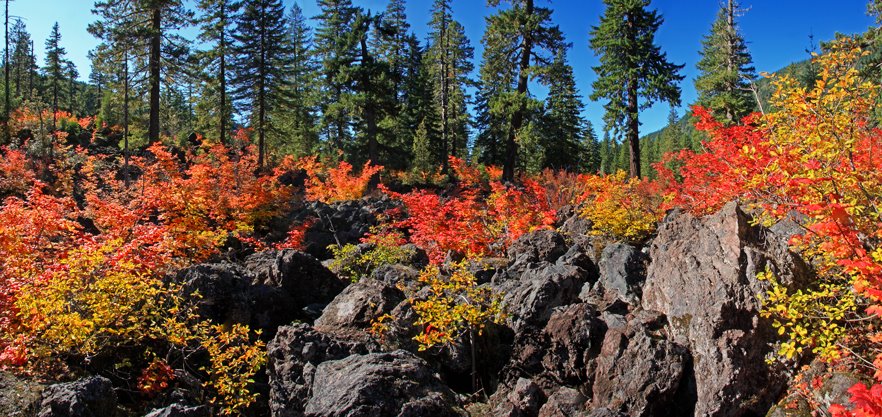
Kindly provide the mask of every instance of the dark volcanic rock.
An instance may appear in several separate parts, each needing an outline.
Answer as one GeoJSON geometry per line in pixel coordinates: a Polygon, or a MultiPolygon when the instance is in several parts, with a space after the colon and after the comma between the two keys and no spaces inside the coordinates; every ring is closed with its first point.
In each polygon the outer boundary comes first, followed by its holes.
{"type": "Polygon", "coordinates": [[[275,337],[267,346],[268,354],[267,369],[270,387],[269,403],[272,417],[294,417],[303,415],[303,411],[313,383],[313,377],[317,366],[325,361],[342,359],[353,354],[362,354],[377,350],[378,347],[352,341],[344,341],[319,332],[304,324],[280,327],[275,337]]]}
{"type": "Polygon", "coordinates": [[[591,400],[577,390],[572,388],[564,387],[559,389],[548,397],[547,401],[539,411],[538,417],[567,417],[584,415],[587,405],[591,400]]]}
{"type": "Polygon", "coordinates": [[[522,272],[514,279],[508,279],[494,284],[496,290],[501,291],[505,294],[503,303],[509,314],[509,320],[511,328],[518,332],[529,326],[538,329],[542,328],[551,316],[552,310],[556,307],[576,303],[582,285],[589,280],[589,273],[583,269],[574,266],[543,263],[522,272]]]}
{"type": "Polygon", "coordinates": [[[314,257],[302,252],[291,250],[271,250],[258,253],[248,257],[244,263],[244,268],[254,284],[263,284],[281,288],[289,294],[298,306],[307,306],[311,304],[327,304],[349,284],[338,278],[314,257]]]}
{"type": "Polygon", "coordinates": [[[585,301],[592,301],[604,306],[608,306],[620,301],[633,306],[639,305],[643,285],[646,275],[646,268],[649,260],[647,256],[637,247],[623,243],[614,243],[603,249],[599,264],[599,279],[591,288],[586,296],[585,287],[579,297],[585,301]]]}
{"type": "Polygon", "coordinates": [[[598,319],[597,313],[589,304],[576,304],[556,309],[542,333],[547,344],[542,361],[543,375],[560,384],[590,388],[594,366],[594,360],[599,353],[606,329],[605,324],[598,319]]]}
{"type": "Polygon", "coordinates": [[[491,401],[496,404],[493,410],[493,416],[498,417],[533,417],[538,415],[540,409],[547,399],[542,389],[531,380],[526,378],[520,378],[516,382],[512,390],[506,393],[499,391],[491,401]]]}
{"type": "Polygon", "coordinates": [[[327,204],[318,202],[310,202],[301,214],[302,218],[296,220],[301,222],[308,219],[316,220],[306,231],[304,239],[306,252],[320,259],[327,259],[332,257],[327,248],[331,245],[341,244],[356,243],[378,223],[378,215],[396,206],[397,202],[388,198],[362,198],[364,199],[327,204]]]}
{"type": "Polygon", "coordinates": [[[210,417],[210,411],[207,407],[203,406],[190,407],[178,404],[173,404],[169,406],[161,409],[155,410],[144,416],[147,417],[210,417]]]}
{"type": "Polygon", "coordinates": [[[631,321],[625,329],[610,329],[606,334],[601,351],[596,360],[597,369],[594,377],[592,406],[625,412],[632,417],[648,417],[666,415],[688,415],[692,400],[681,386],[689,383],[689,352],[684,348],[666,339],[661,333],[665,324],[663,317],[644,312],[643,315],[631,321]],[[687,407],[685,412],[675,412],[676,407],[687,407]]]}
{"type": "Polygon", "coordinates": [[[525,234],[518,239],[508,248],[507,253],[509,258],[513,264],[520,265],[528,265],[532,263],[547,262],[554,262],[567,252],[567,246],[563,235],[553,230],[540,230],[534,232],[525,234]]]}
{"type": "Polygon", "coordinates": [[[796,285],[807,277],[807,268],[800,259],[789,251],[785,242],[765,229],[751,225],[751,220],[736,204],[729,204],[717,214],[699,219],[688,214],[672,213],[661,225],[649,251],[652,261],[648,268],[642,303],[643,308],[663,313],[670,321],[673,340],[688,347],[694,359],[694,370],[697,395],[696,416],[732,417],[765,414],[786,384],[786,377],[766,363],[765,358],[772,351],[768,343],[776,339],[769,322],[758,317],[760,304],[756,296],[767,287],[755,278],[758,272],[771,268],[783,284],[796,285]]]}
{"type": "Polygon", "coordinates": [[[198,265],[182,270],[178,274],[177,280],[184,285],[185,294],[192,294],[197,291],[200,297],[196,303],[201,316],[217,323],[238,323],[245,324],[250,323],[251,309],[248,293],[251,286],[243,271],[236,264],[221,263],[198,265]]]}
{"type": "Polygon", "coordinates": [[[321,316],[316,320],[315,325],[316,330],[327,333],[345,335],[351,339],[363,339],[369,337],[367,332],[370,328],[373,320],[392,311],[395,307],[405,299],[404,293],[394,285],[375,279],[367,278],[349,286],[332,301],[324,310],[321,316]]]}
{"type": "Polygon", "coordinates": [[[117,406],[117,397],[110,380],[100,376],[95,376],[72,382],[52,385],[44,391],[37,417],[102,417],[115,415],[117,406]]]}
{"type": "Polygon", "coordinates": [[[425,361],[406,351],[399,350],[393,352],[350,356],[345,359],[321,363],[315,372],[311,394],[306,404],[304,415],[318,417],[372,417],[395,416],[404,417],[431,416],[435,417],[466,416],[465,411],[460,408],[452,391],[445,386],[425,361]]]}

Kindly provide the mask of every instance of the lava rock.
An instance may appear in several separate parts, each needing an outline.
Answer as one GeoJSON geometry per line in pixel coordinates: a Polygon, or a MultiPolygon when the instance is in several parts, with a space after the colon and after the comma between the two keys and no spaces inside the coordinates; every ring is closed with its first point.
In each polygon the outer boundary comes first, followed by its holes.
{"type": "Polygon", "coordinates": [[[169,406],[161,409],[155,410],[144,416],[147,417],[210,417],[210,411],[207,407],[203,406],[190,407],[178,404],[173,404],[169,406]]]}
{"type": "Polygon", "coordinates": [[[762,227],[753,225],[752,219],[733,202],[714,215],[701,218],[678,212],[671,213],[661,225],[650,249],[651,262],[647,271],[647,279],[643,289],[642,308],[659,312],[668,317],[673,340],[689,348],[693,357],[697,400],[695,416],[734,417],[765,414],[785,387],[787,379],[783,372],[766,362],[766,356],[774,353],[770,343],[777,338],[770,322],[759,317],[760,303],[756,295],[767,290],[767,284],[756,279],[757,273],[769,268],[775,273],[781,283],[794,287],[802,286],[808,277],[808,268],[800,258],[788,250],[787,242],[762,227]]]}
{"type": "Polygon", "coordinates": [[[99,375],[68,383],[62,383],[49,386],[44,392],[37,417],[95,417],[114,416],[117,410],[117,397],[110,380],[99,375]]]}
{"type": "Polygon", "coordinates": [[[353,341],[343,340],[321,333],[304,324],[279,327],[277,333],[267,346],[268,357],[267,362],[270,389],[269,398],[269,407],[273,417],[301,417],[312,386],[316,367],[323,362],[345,358],[353,354],[363,354],[380,349],[376,346],[353,341]]]}
{"type": "Polygon", "coordinates": [[[316,320],[315,325],[316,330],[334,335],[345,335],[349,338],[362,340],[369,337],[368,331],[373,320],[390,312],[405,299],[404,293],[394,285],[379,280],[368,278],[351,285],[344,289],[324,310],[321,316],[316,320]]]}
{"type": "Polygon", "coordinates": [[[269,250],[252,255],[245,259],[244,266],[245,271],[255,285],[266,285],[280,288],[288,294],[296,305],[302,308],[314,304],[327,304],[337,296],[348,284],[322,265],[318,259],[306,253],[292,250],[269,250]]]}
{"type": "Polygon", "coordinates": [[[353,355],[341,360],[322,362],[315,372],[311,394],[306,404],[304,414],[308,417],[371,417],[394,416],[402,417],[431,416],[442,417],[467,415],[459,405],[453,392],[445,386],[425,361],[406,351],[399,350],[389,353],[376,353],[364,355],[353,355]]]}

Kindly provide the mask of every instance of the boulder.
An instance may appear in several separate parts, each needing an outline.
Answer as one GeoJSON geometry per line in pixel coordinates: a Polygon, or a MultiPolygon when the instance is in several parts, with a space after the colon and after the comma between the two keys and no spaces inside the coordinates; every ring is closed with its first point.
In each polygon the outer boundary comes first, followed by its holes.
{"type": "Polygon", "coordinates": [[[578,390],[567,387],[562,387],[549,396],[546,402],[539,411],[538,417],[567,417],[584,415],[587,406],[590,400],[578,390]]]}
{"type": "Polygon", "coordinates": [[[402,417],[431,416],[442,417],[467,415],[459,405],[454,393],[442,383],[426,362],[407,351],[398,350],[393,352],[350,356],[344,359],[324,362],[318,365],[314,375],[312,390],[305,407],[304,415],[318,417],[371,417],[394,416],[402,417]]]}
{"type": "Polygon", "coordinates": [[[549,379],[560,384],[590,389],[594,368],[594,360],[600,352],[606,330],[605,324],[599,320],[596,310],[588,304],[581,303],[555,309],[543,332],[543,338],[546,344],[542,361],[543,375],[549,379]]]}
{"type": "Polygon", "coordinates": [[[304,238],[305,252],[320,259],[327,259],[333,257],[328,249],[329,245],[356,243],[378,223],[378,215],[398,204],[395,200],[386,197],[382,198],[366,198],[329,204],[318,202],[309,202],[301,213],[299,218],[293,220],[297,223],[301,223],[306,220],[314,220],[311,226],[306,230],[304,238]]]}
{"type": "Polygon", "coordinates": [[[110,380],[99,375],[68,383],[62,383],[49,386],[44,392],[37,415],[39,417],[96,417],[115,416],[117,409],[117,397],[110,380]]]}
{"type": "Polygon", "coordinates": [[[668,317],[673,340],[689,349],[693,358],[697,400],[695,416],[733,417],[748,415],[763,415],[785,387],[787,377],[765,362],[766,356],[773,353],[770,344],[776,337],[771,324],[757,315],[761,307],[757,296],[768,287],[755,276],[769,267],[784,285],[799,286],[808,276],[808,269],[801,259],[789,251],[786,242],[762,227],[753,225],[752,219],[733,202],[716,214],[702,218],[678,212],[670,213],[661,225],[650,249],[651,262],[647,270],[647,279],[643,289],[642,308],[659,312],[668,317]]]}
{"type": "Polygon", "coordinates": [[[293,303],[301,309],[313,305],[325,305],[335,298],[348,284],[322,265],[318,259],[306,253],[293,250],[271,250],[254,254],[245,259],[244,270],[254,285],[264,285],[280,288],[290,297],[293,303]]]}
{"type": "Polygon", "coordinates": [[[270,388],[269,399],[270,410],[273,417],[301,417],[312,386],[313,376],[318,365],[325,361],[341,359],[357,353],[366,353],[377,350],[378,347],[353,341],[341,340],[314,330],[305,323],[280,327],[276,335],[267,345],[267,370],[270,388]]]}
{"type": "Polygon", "coordinates": [[[594,376],[592,405],[626,413],[631,417],[648,417],[662,415],[690,415],[690,408],[694,401],[689,395],[688,387],[691,376],[689,352],[685,348],[667,340],[662,332],[666,323],[663,317],[649,313],[634,318],[625,329],[612,328],[606,333],[601,350],[595,362],[597,368],[594,376]]]}
{"type": "Polygon", "coordinates": [[[321,332],[338,335],[344,335],[348,338],[361,340],[370,337],[368,331],[371,327],[372,321],[381,316],[390,312],[405,299],[404,293],[394,285],[377,279],[367,278],[345,288],[324,310],[322,314],[315,322],[315,329],[321,332]]]}
{"type": "Polygon", "coordinates": [[[631,306],[639,306],[642,288],[646,275],[646,269],[649,259],[638,247],[623,243],[614,243],[603,249],[599,264],[599,279],[586,295],[585,287],[579,296],[583,301],[596,303],[605,307],[620,301],[631,306]]]}
{"type": "Polygon", "coordinates": [[[553,262],[565,254],[568,249],[563,235],[553,230],[539,230],[534,232],[528,233],[523,235],[510,245],[507,251],[508,257],[513,264],[526,265],[533,263],[546,262],[553,262]]]}
{"type": "Polygon", "coordinates": [[[190,407],[178,404],[173,404],[167,407],[155,410],[144,416],[147,417],[211,417],[210,411],[207,407],[203,406],[190,407]]]}
{"type": "Polygon", "coordinates": [[[228,263],[198,265],[179,271],[177,277],[177,281],[183,284],[184,293],[190,295],[198,292],[199,297],[196,303],[200,316],[216,323],[230,323],[249,324],[251,317],[251,308],[248,293],[251,286],[243,271],[237,265],[228,263]]]}
{"type": "Polygon", "coordinates": [[[490,401],[496,404],[493,410],[493,416],[498,417],[534,417],[538,415],[540,409],[547,399],[541,388],[530,379],[524,378],[519,378],[512,389],[506,392],[502,391],[498,392],[490,401]]]}
{"type": "Polygon", "coordinates": [[[581,288],[585,282],[589,281],[590,273],[578,267],[567,265],[556,265],[545,262],[530,268],[518,274],[517,278],[507,279],[494,283],[495,290],[504,292],[503,304],[509,314],[509,325],[517,333],[527,327],[541,329],[551,316],[553,308],[578,302],[578,296],[581,288]]]}

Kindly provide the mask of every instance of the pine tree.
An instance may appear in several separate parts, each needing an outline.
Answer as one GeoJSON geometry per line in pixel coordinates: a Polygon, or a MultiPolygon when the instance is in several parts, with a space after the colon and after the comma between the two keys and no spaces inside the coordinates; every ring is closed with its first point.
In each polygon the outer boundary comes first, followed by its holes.
{"type": "MultiPolygon", "coordinates": [[[[535,100],[531,99],[528,89],[530,79],[546,71],[555,54],[563,45],[563,36],[558,26],[552,24],[550,8],[534,7],[534,0],[509,0],[512,6],[488,18],[488,27],[484,37],[485,47],[497,56],[490,59],[510,61],[516,78],[514,89],[506,92],[504,100],[510,103],[507,113],[508,124],[505,139],[505,147],[503,163],[503,180],[514,181],[516,167],[518,163],[518,137],[523,135],[522,128],[531,122],[528,117],[537,106],[535,100]],[[514,45],[513,49],[506,47],[514,45]]],[[[498,6],[502,0],[488,0],[490,6],[498,6]]],[[[521,142],[529,142],[526,138],[520,137],[521,142]]],[[[540,77],[540,81],[548,81],[540,77]]]]}
{"type": "MultiPolygon", "coordinates": [[[[146,83],[147,109],[147,138],[149,142],[158,141],[160,136],[160,121],[161,91],[165,85],[164,80],[173,80],[186,70],[189,53],[188,44],[177,32],[192,20],[192,13],[184,7],[181,0],[135,0],[122,2],[115,0],[96,1],[92,12],[100,19],[89,25],[89,32],[103,41],[105,46],[103,53],[106,59],[118,62],[128,76],[120,77],[126,81],[122,85],[123,92],[140,90],[142,83],[146,83]]],[[[129,100],[124,98],[125,107],[129,107],[129,100]]],[[[128,113],[128,109],[124,109],[124,113],[128,113]]]]}
{"type": "Polygon", "coordinates": [[[434,167],[438,165],[438,153],[435,146],[439,141],[439,135],[435,128],[439,124],[429,71],[425,64],[424,51],[415,35],[411,34],[407,41],[407,57],[400,101],[402,105],[402,109],[398,117],[398,124],[406,133],[399,143],[400,148],[410,143],[412,148],[405,155],[407,159],[401,162],[406,166],[399,166],[400,169],[406,169],[411,163],[416,164],[420,158],[428,158],[428,163],[434,167]],[[425,148],[419,148],[414,142],[420,125],[424,126],[426,139],[425,148]],[[425,149],[425,154],[419,155],[413,152],[418,149],[425,149]]]}
{"type": "Polygon", "coordinates": [[[436,105],[435,112],[439,118],[436,128],[440,135],[437,145],[442,172],[448,172],[448,156],[462,156],[460,151],[464,150],[468,135],[469,116],[466,108],[469,98],[465,88],[471,84],[469,75],[473,69],[473,49],[465,35],[462,25],[454,20],[450,0],[436,0],[433,5],[429,39],[424,64],[427,68],[436,105]]]}
{"type": "Polygon", "coordinates": [[[284,98],[280,95],[289,81],[292,63],[292,51],[287,35],[288,25],[281,0],[256,0],[247,2],[237,22],[238,29],[233,36],[236,41],[234,65],[236,69],[231,80],[233,96],[237,99],[243,109],[249,111],[252,125],[255,129],[258,139],[258,165],[263,168],[266,155],[266,135],[271,126],[267,121],[270,111],[283,103],[284,98]]]}
{"type": "Polygon", "coordinates": [[[69,104],[68,105],[70,112],[75,115],[78,113],[77,93],[77,78],[79,77],[79,73],[74,63],[68,60],[64,64],[65,74],[69,82],[68,93],[69,104]]]}
{"type": "Polygon", "coordinates": [[[320,109],[322,115],[320,126],[328,144],[333,149],[346,150],[351,144],[350,126],[352,121],[350,111],[352,96],[352,84],[350,68],[357,58],[358,38],[352,34],[351,29],[355,22],[356,8],[352,6],[351,0],[317,0],[321,13],[314,18],[317,22],[314,40],[314,53],[321,66],[320,74],[322,79],[320,109]]]}
{"type": "Polygon", "coordinates": [[[410,32],[410,26],[407,21],[405,0],[391,0],[372,31],[371,47],[378,60],[383,63],[386,74],[384,78],[376,81],[383,85],[382,89],[389,95],[383,98],[385,108],[379,124],[378,135],[378,142],[380,149],[380,159],[387,168],[398,170],[404,170],[408,168],[413,150],[416,131],[425,115],[417,113],[416,119],[410,114],[413,110],[409,106],[417,103],[406,103],[414,93],[407,90],[422,89],[413,83],[422,81],[419,73],[421,65],[418,59],[423,55],[419,43],[410,32]]]}
{"type": "Polygon", "coordinates": [[[581,172],[596,173],[601,172],[602,158],[602,145],[599,140],[591,122],[586,120],[584,127],[584,131],[582,135],[582,141],[580,147],[582,149],[579,160],[579,169],[581,172]]]}
{"type": "Polygon", "coordinates": [[[603,174],[609,174],[615,172],[615,144],[612,140],[609,131],[605,129],[603,139],[600,146],[601,150],[600,157],[601,155],[600,172],[603,174]]]}
{"type": "Polygon", "coordinates": [[[592,27],[590,46],[600,58],[600,65],[593,68],[599,77],[593,84],[592,100],[606,99],[604,118],[607,126],[619,133],[624,131],[630,155],[629,168],[631,177],[641,176],[639,141],[639,111],[648,107],[660,99],[679,105],[681,88],[676,84],[684,78],[679,73],[683,66],[668,62],[666,56],[654,42],[655,33],[663,21],[655,10],[647,10],[650,0],[604,0],[606,8],[599,25],[592,27]]]}
{"type": "Polygon", "coordinates": [[[295,3],[290,10],[288,17],[288,34],[291,57],[291,65],[286,84],[283,88],[284,104],[272,110],[270,118],[278,132],[272,135],[272,143],[284,152],[299,156],[311,155],[318,151],[317,114],[316,76],[318,72],[318,66],[312,54],[312,37],[311,30],[301,8],[295,3]]]}
{"type": "Polygon", "coordinates": [[[50,90],[52,97],[53,122],[52,129],[56,129],[57,119],[56,114],[59,109],[59,97],[63,92],[64,84],[66,80],[66,49],[60,46],[61,36],[58,22],[53,25],[51,33],[45,44],[46,55],[44,65],[44,73],[47,82],[47,86],[50,90]]]}
{"type": "Polygon", "coordinates": [[[699,95],[698,104],[710,109],[717,118],[728,124],[738,122],[755,108],[754,98],[750,90],[750,80],[756,77],[754,69],[751,65],[752,61],[744,40],[738,32],[735,21],[735,16],[738,6],[734,0],[729,0],[726,6],[722,7],[709,33],[702,41],[701,59],[696,66],[702,73],[695,79],[695,86],[699,95]]]}
{"type": "Polygon", "coordinates": [[[26,28],[25,23],[21,20],[16,20],[12,30],[11,39],[12,51],[10,63],[11,71],[11,81],[14,86],[14,97],[19,98],[25,97],[30,98],[31,91],[29,91],[28,81],[36,64],[32,59],[32,55],[31,46],[32,42],[31,37],[26,28]]]}
{"type": "Polygon", "coordinates": [[[545,112],[542,119],[542,131],[543,138],[540,145],[543,149],[544,157],[542,168],[548,168],[578,170],[580,165],[580,159],[586,156],[582,154],[589,151],[582,146],[582,136],[585,132],[585,121],[581,114],[584,108],[581,97],[578,93],[572,68],[567,61],[566,48],[560,48],[546,75],[549,81],[549,92],[545,102],[545,112]]]}
{"type": "Polygon", "coordinates": [[[424,173],[431,172],[435,167],[435,159],[433,156],[427,124],[424,119],[419,125],[414,136],[412,154],[413,154],[412,171],[416,173],[424,173]]]}
{"type": "Polygon", "coordinates": [[[206,76],[205,83],[217,83],[217,86],[211,86],[218,97],[216,109],[210,112],[216,116],[216,124],[218,132],[218,140],[222,143],[227,143],[228,133],[227,125],[232,116],[232,111],[229,102],[227,82],[229,78],[228,65],[232,55],[231,40],[231,34],[236,14],[241,4],[237,1],[227,0],[200,0],[197,6],[202,13],[199,19],[201,30],[198,39],[202,42],[208,44],[211,48],[200,52],[199,64],[204,70],[206,76]]]}

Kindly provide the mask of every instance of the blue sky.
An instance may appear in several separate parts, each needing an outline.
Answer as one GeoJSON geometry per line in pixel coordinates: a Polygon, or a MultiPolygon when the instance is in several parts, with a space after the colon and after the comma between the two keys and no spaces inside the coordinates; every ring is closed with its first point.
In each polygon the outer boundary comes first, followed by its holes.
{"type": "MultiPolygon", "coordinates": [[[[818,40],[829,40],[836,33],[855,33],[865,31],[874,22],[865,14],[867,0],[839,0],[835,2],[816,0],[742,0],[742,8],[750,9],[738,20],[758,70],[772,72],[792,62],[806,58],[810,33],[818,40]]],[[[696,96],[693,85],[702,37],[708,32],[722,0],[654,0],[651,5],[663,15],[665,22],[657,34],[656,41],[674,63],[685,64],[682,101],[684,105],[692,103],[696,96]]],[[[38,58],[42,65],[42,46],[54,22],[59,22],[62,35],[62,44],[84,78],[89,74],[89,63],[85,54],[98,43],[85,29],[94,19],[90,12],[93,0],[13,0],[9,14],[23,18],[37,46],[38,58]]],[[[604,6],[600,0],[537,0],[537,4],[553,8],[555,22],[559,24],[567,39],[573,45],[569,55],[581,94],[586,97],[586,116],[599,131],[603,112],[602,103],[588,100],[595,75],[591,67],[597,64],[597,59],[588,47],[588,33],[592,25],[597,25],[604,6]]],[[[493,12],[483,0],[453,0],[454,16],[463,24],[474,47],[477,60],[481,55],[480,40],[485,27],[485,17],[493,12]]],[[[409,0],[407,9],[409,22],[421,39],[425,39],[432,0],[409,0]]],[[[665,125],[669,108],[663,103],[641,113],[641,133],[651,132],[665,125]]],[[[353,0],[355,4],[377,11],[385,8],[386,0],[353,0]]],[[[314,0],[297,0],[308,17],[318,12],[314,0]]],[[[295,0],[285,0],[286,5],[292,5],[295,0]]]]}

